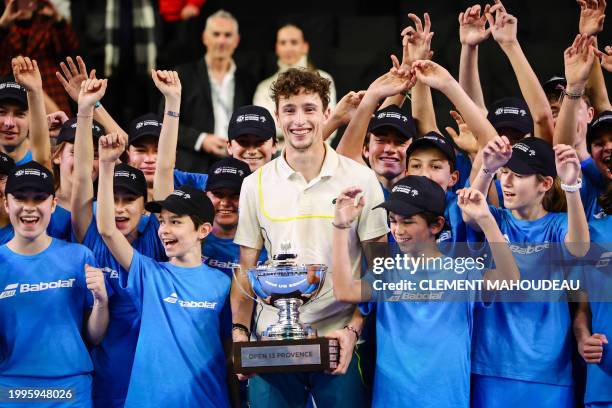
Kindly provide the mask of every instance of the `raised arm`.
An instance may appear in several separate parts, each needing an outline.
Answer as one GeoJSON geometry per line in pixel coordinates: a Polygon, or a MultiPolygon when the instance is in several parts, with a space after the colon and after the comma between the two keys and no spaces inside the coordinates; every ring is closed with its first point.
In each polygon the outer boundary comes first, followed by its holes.
{"type": "Polygon", "coordinates": [[[461,46],[461,50],[459,72],[459,83],[469,96],[484,113],[486,115],[487,111],[479,75],[478,62],[478,58],[479,44],[486,40],[490,37],[491,29],[486,27],[487,22],[485,14],[489,12],[490,6],[487,4],[481,16],[481,5],[475,5],[466,9],[466,11],[459,14],[459,34],[461,46]]]}
{"type": "Polygon", "coordinates": [[[362,149],[370,120],[377,107],[380,100],[386,97],[407,91],[410,87],[414,85],[414,78],[410,78],[406,76],[400,76],[393,70],[378,78],[370,85],[340,141],[337,148],[337,152],[360,163],[365,165],[362,156],[362,149]]]}
{"type": "Polygon", "coordinates": [[[176,71],[159,71],[152,70],[152,77],[155,84],[159,91],[164,95],[165,103],[165,107],[163,121],[158,144],[158,152],[153,187],[153,195],[155,200],[164,200],[174,189],[173,171],[175,166],[178,134],[181,96],[181,84],[178,75],[176,71]]]}
{"type": "MultiPolygon", "coordinates": [[[[590,1],[580,0],[576,0],[580,8],[579,33],[588,36],[596,36],[603,30],[605,17],[606,0],[594,0],[590,1]]],[[[606,110],[612,110],[604,80],[601,66],[599,60],[595,60],[590,72],[589,78],[586,87],[586,92],[597,115],[606,110]]]]}
{"type": "Polygon", "coordinates": [[[82,242],[93,217],[93,199],[94,193],[91,175],[94,161],[94,151],[92,131],[94,104],[104,96],[108,80],[88,79],[82,82],[78,100],[77,125],[74,146],[73,184],[71,200],[72,228],[77,242],[82,242]]]}
{"type": "MultiPolygon", "coordinates": [[[[80,56],[76,56],[76,65],[71,57],[66,57],[66,63],[61,62],[60,65],[62,72],[56,71],[56,76],[66,91],[73,100],[77,103],[80,90],[81,83],[87,79],[96,79],[96,70],[92,69],[88,76],[86,66],[84,61],[80,56]]],[[[94,110],[94,119],[100,123],[107,132],[112,132],[120,134],[123,137],[127,138],[127,134],[117,123],[101,104],[97,104],[94,110]]]]}
{"type": "MultiPolygon", "coordinates": [[[[573,189],[574,191],[564,188],[564,191],[567,203],[568,225],[568,231],[564,239],[564,243],[567,250],[573,255],[577,257],[582,257],[586,254],[590,246],[590,236],[586,216],[578,188],[573,189]]],[[[556,168],[558,176],[561,181],[562,185],[573,186],[577,185],[580,174],[580,162],[576,152],[571,146],[560,144],[554,146],[556,168]]]]}
{"type": "Polygon", "coordinates": [[[32,153],[33,160],[38,162],[46,167],[50,170],[52,169],[50,140],[45,108],[44,95],[41,75],[36,61],[26,57],[20,56],[12,59],[12,67],[15,80],[26,89],[27,93],[29,116],[29,128],[30,146],[32,153]]]}
{"type": "Polygon", "coordinates": [[[330,117],[325,124],[323,131],[323,139],[326,140],[339,128],[350,123],[366,91],[351,91],[343,97],[334,108],[330,117]]]}
{"type": "Polygon", "coordinates": [[[595,57],[595,53],[593,45],[594,38],[578,34],[572,45],[564,51],[565,74],[567,82],[566,91],[568,95],[564,97],[557,120],[554,136],[554,144],[565,144],[579,149],[579,155],[582,160],[588,157],[588,153],[585,149],[584,143],[577,138],[577,116],[582,104],[580,95],[584,93],[586,85],[595,57]]]}
{"type": "Polygon", "coordinates": [[[332,224],[334,226],[332,238],[332,268],[333,292],[334,296],[338,301],[352,303],[357,303],[368,300],[363,297],[361,280],[353,278],[349,253],[349,236],[352,222],[358,218],[365,204],[365,199],[361,193],[363,191],[358,187],[349,187],[341,192],[336,201],[335,214],[334,220],[332,224]]]}
{"type": "Polygon", "coordinates": [[[488,243],[489,243],[494,262],[496,267],[487,271],[484,275],[484,279],[490,281],[514,281],[520,279],[520,272],[516,264],[515,259],[496,221],[490,211],[484,195],[473,188],[468,188],[457,191],[457,203],[462,212],[463,216],[473,220],[483,232],[488,243]]]}
{"type": "Polygon", "coordinates": [[[507,56],[512,66],[522,94],[528,106],[534,122],[534,135],[547,141],[552,142],[554,126],[552,112],[544,91],[536,75],[523,52],[517,38],[517,18],[508,13],[500,1],[496,0],[496,4],[491,7],[485,15],[490,26],[493,37],[507,56]]]}
{"type": "Polygon", "coordinates": [[[101,137],[99,140],[99,164],[98,191],[97,202],[98,202],[96,218],[98,230],[106,245],[110,250],[113,256],[125,270],[129,270],[133,259],[134,250],[129,242],[121,232],[117,229],[115,222],[115,213],[113,184],[115,163],[124,151],[127,143],[126,139],[115,133],[111,133],[101,137]]]}

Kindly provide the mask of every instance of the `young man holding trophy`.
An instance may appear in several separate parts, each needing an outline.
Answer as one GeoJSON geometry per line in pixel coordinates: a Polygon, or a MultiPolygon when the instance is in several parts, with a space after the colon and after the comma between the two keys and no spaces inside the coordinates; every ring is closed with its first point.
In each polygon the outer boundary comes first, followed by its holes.
{"type": "MultiPolygon", "coordinates": [[[[332,263],[331,244],[333,228],[346,228],[333,225],[335,199],[342,190],[354,184],[362,186],[365,205],[369,210],[384,199],[382,191],[372,170],[338,154],[323,142],[323,127],[330,114],[329,103],[329,81],[315,73],[300,69],[290,69],[279,76],[272,89],[277,111],[277,120],[284,133],[286,144],[281,156],[260,168],[244,180],[240,197],[240,218],[234,242],[240,245],[240,272],[234,277],[231,294],[233,321],[232,335],[235,343],[248,341],[252,329],[255,339],[260,339],[270,324],[277,322],[278,309],[260,301],[255,308],[251,297],[254,280],[251,274],[264,245],[271,259],[280,260],[282,266],[293,256],[301,266],[315,264],[323,270],[332,263]],[[247,270],[251,276],[250,283],[246,274],[247,270]]],[[[311,394],[318,406],[352,407],[369,406],[369,399],[360,378],[356,359],[351,358],[363,324],[363,318],[354,305],[335,301],[330,280],[320,276],[322,288],[299,309],[300,320],[316,330],[318,336],[338,339],[340,357],[335,368],[326,372],[296,373],[289,367],[274,367],[259,375],[251,378],[249,384],[249,401],[252,407],[268,407],[305,406],[311,394]]],[[[388,230],[384,210],[363,211],[357,222],[350,226],[349,250],[353,274],[358,277],[361,268],[362,247],[365,242],[385,242],[388,230]]]]}

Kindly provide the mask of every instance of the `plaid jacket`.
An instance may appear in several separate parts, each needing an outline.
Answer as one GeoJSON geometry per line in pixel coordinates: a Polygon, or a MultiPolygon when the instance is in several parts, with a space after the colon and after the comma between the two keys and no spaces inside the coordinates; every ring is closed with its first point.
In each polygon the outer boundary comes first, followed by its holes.
{"type": "Polygon", "coordinates": [[[54,74],[59,68],[59,63],[68,55],[75,52],[78,48],[78,41],[75,34],[68,23],[64,22],[57,23],[45,16],[36,14],[33,18],[31,27],[23,28],[13,25],[8,29],[0,29],[0,76],[12,76],[11,59],[20,55],[27,56],[37,61],[41,74],[44,92],[65,112],[70,116],[71,110],[69,103],[69,97],[54,74]]]}

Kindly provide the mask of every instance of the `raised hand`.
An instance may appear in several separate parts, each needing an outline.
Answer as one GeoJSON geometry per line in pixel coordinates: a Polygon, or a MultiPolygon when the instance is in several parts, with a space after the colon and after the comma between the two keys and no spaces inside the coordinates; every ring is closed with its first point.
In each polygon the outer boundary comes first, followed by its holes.
{"type": "Polygon", "coordinates": [[[395,67],[387,73],[376,79],[368,88],[367,93],[374,95],[379,99],[388,97],[407,92],[411,88],[413,87],[416,79],[410,75],[401,75],[395,67]]]}
{"type": "Polygon", "coordinates": [[[486,144],[483,150],[483,167],[490,172],[494,172],[507,164],[512,154],[512,148],[507,136],[498,136],[486,144]]]}
{"type": "Polygon", "coordinates": [[[108,301],[108,297],[105,285],[104,275],[101,269],[90,266],[86,264],[85,267],[85,274],[87,287],[92,293],[94,300],[94,306],[102,304],[106,304],[108,301]]]}
{"type": "Polygon", "coordinates": [[[365,91],[359,91],[357,92],[351,91],[343,97],[341,99],[337,104],[333,111],[332,116],[341,123],[347,124],[351,121],[353,116],[365,94],[365,91]]]}
{"type": "Polygon", "coordinates": [[[576,0],[580,8],[579,33],[585,35],[595,35],[603,30],[605,16],[606,0],[576,0]]]}
{"type": "Polygon", "coordinates": [[[348,228],[353,221],[359,216],[365,204],[365,199],[360,188],[355,186],[353,186],[342,191],[336,200],[334,224],[338,226],[348,228]]]}
{"type": "Polygon", "coordinates": [[[14,77],[16,81],[25,88],[28,92],[37,91],[37,90],[42,91],[42,79],[36,60],[32,60],[28,57],[20,56],[13,58],[11,63],[14,77]]]}
{"type": "Polygon", "coordinates": [[[107,163],[114,163],[118,160],[125,150],[127,144],[125,138],[115,132],[116,133],[110,133],[104,136],[100,137],[99,142],[99,146],[98,150],[99,154],[99,161],[107,163]]]}
{"type": "Polygon", "coordinates": [[[459,134],[451,127],[446,127],[445,129],[452,138],[457,146],[468,154],[471,158],[477,154],[479,146],[477,140],[459,113],[453,110],[449,112],[457,124],[459,130],[459,134]]]}
{"type": "Polygon", "coordinates": [[[81,87],[80,92],[78,96],[78,101],[79,109],[84,108],[93,108],[98,101],[101,100],[105,93],[107,86],[107,79],[87,79],[81,83],[81,87]]]}
{"type": "Polygon", "coordinates": [[[76,56],[77,66],[71,57],[66,57],[66,63],[62,62],[59,64],[63,74],[56,70],[56,76],[73,101],[78,102],[78,100],[82,82],[89,78],[94,80],[96,72],[93,68],[88,77],[86,65],[80,56],[76,56]]]}
{"type": "Polygon", "coordinates": [[[581,166],[575,149],[568,145],[562,144],[558,144],[553,147],[555,154],[555,161],[557,174],[563,184],[574,185],[578,182],[581,166]]]}
{"type": "Polygon", "coordinates": [[[490,211],[485,197],[481,192],[473,188],[465,188],[457,191],[457,204],[463,213],[465,213],[468,217],[477,221],[492,217],[492,215],[490,211]]]}
{"type": "Polygon", "coordinates": [[[56,111],[58,112],[53,112],[47,115],[47,121],[49,132],[49,137],[56,138],[58,135],[62,125],[69,119],[67,115],[62,111],[56,111]]]}
{"type": "Polygon", "coordinates": [[[607,45],[604,49],[605,53],[598,50],[594,50],[599,59],[600,57],[600,61],[602,68],[603,68],[609,72],[612,72],[612,47],[607,45]]]}
{"type": "Polygon", "coordinates": [[[517,42],[517,18],[507,12],[501,1],[496,0],[496,4],[489,8],[488,13],[485,9],[485,15],[495,41],[502,46],[517,42]],[[492,16],[494,12],[496,16],[492,16]]]}
{"type": "Polygon", "coordinates": [[[433,61],[420,60],[413,63],[412,68],[413,75],[416,76],[417,80],[434,89],[440,90],[454,80],[453,78],[447,70],[433,61]]]}
{"type": "Polygon", "coordinates": [[[431,59],[433,55],[433,51],[431,51],[431,42],[434,32],[430,32],[431,26],[431,21],[428,13],[424,13],[424,26],[421,20],[417,15],[410,13],[407,17],[414,22],[415,27],[410,26],[403,29],[401,33],[402,38],[403,52],[401,65],[397,67],[401,75],[409,75],[412,63],[418,60],[422,60],[431,59]]]}
{"type": "Polygon", "coordinates": [[[491,33],[491,28],[486,28],[487,21],[486,16],[490,9],[490,5],[487,4],[482,15],[481,14],[481,5],[476,5],[467,8],[465,12],[460,13],[458,18],[460,27],[459,32],[461,45],[476,46],[488,39],[491,33]]]}
{"type": "Polygon", "coordinates": [[[178,75],[177,71],[155,70],[151,70],[152,78],[156,86],[161,93],[167,98],[172,98],[180,100],[181,96],[181,84],[178,75]]]}
{"type": "MultiPolygon", "coordinates": [[[[23,9],[19,9],[17,0],[9,0],[0,19],[0,27],[5,28],[9,27],[16,21],[27,17],[31,13],[23,9]]],[[[34,0],[30,0],[30,3],[34,3],[34,0]]]]}
{"type": "Polygon", "coordinates": [[[570,47],[566,49],[564,53],[565,75],[569,91],[575,91],[571,88],[580,88],[582,91],[586,85],[595,57],[595,38],[584,35],[578,34],[570,47]]]}
{"type": "Polygon", "coordinates": [[[580,355],[582,356],[586,363],[595,364],[600,363],[603,355],[603,346],[608,344],[607,337],[603,334],[595,333],[588,337],[583,338],[578,341],[578,350],[580,355]]]}

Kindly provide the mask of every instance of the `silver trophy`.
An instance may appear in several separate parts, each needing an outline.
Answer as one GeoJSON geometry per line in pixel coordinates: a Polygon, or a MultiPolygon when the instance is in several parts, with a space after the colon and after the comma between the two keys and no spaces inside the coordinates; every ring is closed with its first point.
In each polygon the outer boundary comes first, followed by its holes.
{"type": "Polygon", "coordinates": [[[317,337],[316,329],[300,321],[299,307],[316,299],[323,287],[328,266],[321,264],[297,264],[297,254],[292,253],[290,243],[282,243],[280,252],[270,263],[252,268],[246,271],[248,282],[257,296],[256,301],[271,305],[278,309],[278,321],[262,332],[260,341],[237,343],[235,350],[235,363],[237,372],[247,373],[287,371],[321,371],[335,368],[338,360],[338,345],[336,340],[317,337]]]}

